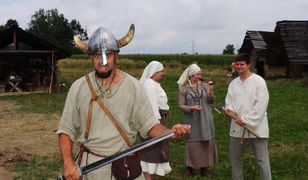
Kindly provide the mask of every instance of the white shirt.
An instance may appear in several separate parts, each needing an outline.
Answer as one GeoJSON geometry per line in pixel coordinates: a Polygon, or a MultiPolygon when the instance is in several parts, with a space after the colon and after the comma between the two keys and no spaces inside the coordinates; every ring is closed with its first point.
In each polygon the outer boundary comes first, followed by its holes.
{"type": "MultiPolygon", "coordinates": [[[[234,111],[246,121],[246,125],[250,127],[256,131],[262,138],[269,138],[269,131],[267,113],[266,111],[267,109],[269,99],[269,95],[266,83],[263,78],[255,74],[251,74],[243,83],[239,77],[233,80],[229,85],[227,95],[225,100],[226,108],[234,111]]],[[[235,137],[242,137],[244,128],[238,125],[232,119],[230,130],[230,136],[235,137]]],[[[254,136],[246,131],[244,137],[245,138],[254,138],[254,136]]]]}
{"type": "Polygon", "coordinates": [[[149,100],[153,110],[155,116],[159,119],[161,119],[161,117],[159,111],[160,110],[169,110],[168,101],[167,95],[166,95],[165,91],[161,88],[160,84],[152,79],[146,79],[144,82],[143,86],[146,94],[149,100]]]}

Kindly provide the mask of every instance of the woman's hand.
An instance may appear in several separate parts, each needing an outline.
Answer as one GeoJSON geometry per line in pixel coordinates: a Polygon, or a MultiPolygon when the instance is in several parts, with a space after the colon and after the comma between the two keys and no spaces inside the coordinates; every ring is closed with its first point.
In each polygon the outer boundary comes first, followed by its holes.
{"type": "Polygon", "coordinates": [[[195,111],[199,111],[203,109],[203,106],[197,105],[193,105],[195,106],[191,106],[191,112],[195,111]]]}
{"type": "Polygon", "coordinates": [[[214,90],[214,82],[211,80],[209,80],[208,83],[209,90],[212,91],[214,90]]]}

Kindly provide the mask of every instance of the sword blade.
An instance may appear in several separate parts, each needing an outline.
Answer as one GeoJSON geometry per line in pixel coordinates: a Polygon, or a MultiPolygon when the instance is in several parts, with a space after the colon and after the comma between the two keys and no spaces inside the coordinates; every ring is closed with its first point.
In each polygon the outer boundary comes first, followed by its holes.
{"type": "Polygon", "coordinates": [[[132,147],[126,150],[116,154],[110,156],[103,159],[90,164],[83,167],[81,167],[81,175],[84,175],[88,173],[106,165],[113,162],[114,161],[141,150],[167,139],[173,136],[175,134],[171,131],[162,135],[151,139],[143,142],[132,147]]]}

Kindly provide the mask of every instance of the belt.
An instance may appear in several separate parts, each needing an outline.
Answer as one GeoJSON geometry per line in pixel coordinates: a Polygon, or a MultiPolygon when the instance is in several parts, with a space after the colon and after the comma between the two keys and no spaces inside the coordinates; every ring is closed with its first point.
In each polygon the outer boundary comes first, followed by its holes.
{"type": "Polygon", "coordinates": [[[77,164],[80,166],[84,151],[85,152],[86,152],[93,155],[100,157],[105,157],[107,156],[103,156],[99,154],[93,152],[86,147],[82,144],[81,143],[79,151],[76,157],[77,161],[77,164]]]}
{"type": "Polygon", "coordinates": [[[168,115],[169,111],[167,110],[161,110],[160,108],[159,113],[162,115],[168,115]]]}

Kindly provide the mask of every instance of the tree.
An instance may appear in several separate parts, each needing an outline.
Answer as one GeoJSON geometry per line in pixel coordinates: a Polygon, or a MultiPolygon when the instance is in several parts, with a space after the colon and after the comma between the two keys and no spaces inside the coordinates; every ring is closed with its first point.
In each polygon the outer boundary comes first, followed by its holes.
{"type": "Polygon", "coordinates": [[[7,20],[7,21],[5,25],[0,25],[0,31],[4,30],[13,26],[19,26],[17,21],[14,19],[11,19],[7,20]]]}
{"type": "Polygon", "coordinates": [[[234,46],[232,44],[228,44],[223,51],[223,54],[234,54],[234,50],[235,50],[234,46]]]}
{"type": "Polygon", "coordinates": [[[72,53],[73,41],[73,35],[80,35],[83,39],[87,39],[87,34],[86,30],[82,28],[78,20],[73,19],[70,23],[64,16],[64,15],[59,13],[57,9],[53,9],[49,10],[39,9],[35,14],[31,16],[31,20],[28,26],[30,27],[26,30],[33,34],[66,50],[67,52],[72,53]]]}
{"type": "MultiPolygon", "coordinates": [[[[85,41],[86,40],[88,40],[88,35],[86,30],[82,28],[80,24],[77,20],[73,19],[70,23],[70,27],[71,26],[73,30],[73,34],[75,35],[79,35],[81,39],[85,41]]],[[[73,54],[81,54],[83,53],[80,49],[75,47],[76,46],[73,46],[72,51],[73,54]]]]}
{"type": "Polygon", "coordinates": [[[86,35],[88,35],[86,30],[82,28],[80,24],[77,20],[73,19],[70,23],[71,28],[72,28],[74,36],[75,35],[79,35],[82,40],[88,40],[88,36],[86,35]]]}

